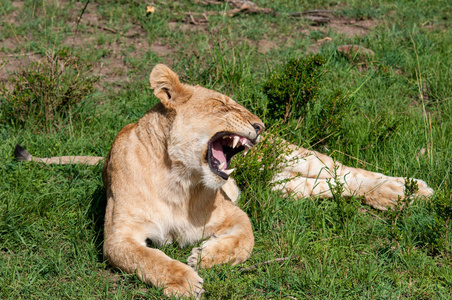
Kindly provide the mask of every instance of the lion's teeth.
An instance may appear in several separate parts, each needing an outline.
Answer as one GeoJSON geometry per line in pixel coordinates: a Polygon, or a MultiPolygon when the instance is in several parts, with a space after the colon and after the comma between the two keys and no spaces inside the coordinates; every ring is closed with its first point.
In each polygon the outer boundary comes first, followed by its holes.
{"type": "Polygon", "coordinates": [[[240,139],[240,137],[238,136],[234,136],[233,141],[233,143],[232,148],[236,148],[237,145],[240,139]]]}
{"type": "Polygon", "coordinates": [[[223,172],[227,174],[228,175],[229,175],[234,171],[236,170],[234,169],[229,169],[227,170],[223,170],[223,172]]]}
{"type": "Polygon", "coordinates": [[[244,155],[246,155],[247,154],[250,148],[246,147],[245,146],[244,155]]]}
{"type": "Polygon", "coordinates": [[[223,170],[223,169],[225,166],[225,162],[222,162],[219,166],[218,168],[221,170],[223,170]]]}

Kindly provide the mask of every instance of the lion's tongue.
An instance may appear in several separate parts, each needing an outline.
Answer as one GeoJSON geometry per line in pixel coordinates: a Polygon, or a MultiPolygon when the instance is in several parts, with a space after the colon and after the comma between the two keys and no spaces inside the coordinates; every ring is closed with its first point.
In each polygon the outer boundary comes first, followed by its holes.
{"type": "Polygon", "coordinates": [[[215,159],[219,161],[219,165],[222,165],[220,164],[225,163],[225,165],[224,169],[226,169],[226,158],[223,151],[222,144],[219,142],[214,142],[212,146],[212,155],[215,159]]]}

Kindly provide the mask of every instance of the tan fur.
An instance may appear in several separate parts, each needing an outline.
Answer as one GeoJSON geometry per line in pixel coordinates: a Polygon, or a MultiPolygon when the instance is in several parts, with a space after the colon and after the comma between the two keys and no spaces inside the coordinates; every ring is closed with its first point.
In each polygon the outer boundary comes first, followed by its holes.
{"type": "Polygon", "coordinates": [[[224,263],[239,264],[249,257],[254,245],[254,239],[249,218],[234,203],[239,193],[232,179],[225,180],[212,172],[205,159],[208,141],[218,132],[231,132],[255,140],[258,134],[251,124],[263,125],[259,119],[228,97],[201,87],[181,84],[176,74],[163,65],[157,65],[151,73],[150,82],[155,94],[162,101],[148,112],[135,124],[126,125],[116,138],[103,168],[103,178],[108,200],[105,221],[104,253],[110,264],[130,273],[136,272],[141,279],[154,285],[164,287],[166,295],[199,296],[202,291],[202,280],[195,270],[198,265],[205,268],[224,263]],[[147,247],[147,238],[155,245],[176,242],[183,246],[205,239],[200,247],[194,248],[187,261],[189,266],[170,258],[159,250],[147,247]]]}
{"type": "MultiPolygon", "coordinates": [[[[362,196],[363,202],[364,203],[380,210],[384,210],[396,204],[398,200],[404,198],[405,179],[401,177],[391,177],[382,174],[345,166],[328,156],[315,151],[311,151],[303,148],[292,145],[288,145],[291,151],[286,157],[286,161],[290,162],[274,179],[275,184],[274,189],[293,194],[298,198],[304,198],[312,196],[317,196],[325,198],[333,197],[329,186],[335,186],[338,181],[344,185],[342,196],[348,197],[353,196],[362,196]]],[[[423,180],[415,179],[419,189],[415,196],[420,196],[429,197],[434,193],[423,180]]]]}
{"type": "MultiPolygon", "coordinates": [[[[235,205],[239,192],[233,178],[224,179],[212,172],[206,161],[206,153],[209,140],[218,132],[229,132],[257,141],[263,129],[261,120],[228,97],[202,87],[182,84],[175,73],[163,65],[156,65],[150,76],[150,85],[161,102],[145,114],[137,123],[127,125],[119,132],[105,161],[102,176],[108,199],[105,218],[104,255],[111,265],[130,273],[136,273],[141,280],[164,288],[165,295],[190,296],[200,297],[203,282],[196,272],[198,267],[208,268],[216,264],[230,263],[237,264],[247,260],[255,244],[250,221],[246,214],[235,205]],[[176,242],[183,246],[203,240],[200,247],[194,248],[187,260],[187,265],[172,259],[159,250],[148,246],[147,240],[156,246],[176,242]]],[[[343,196],[362,195],[364,203],[383,210],[395,204],[398,199],[404,195],[404,180],[342,165],[326,155],[289,144],[290,152],[285,159],[290,162],[274,179],[274,188],[301,198],[312,196],[333,197],[329,187],[335,185],[337,180],[344,184],[343,196]]],[[[47,163],[80,162],[94,164],[103,158],[96,157],[40,158],[33,157],[23,149],[22,160],[33,160],[47,163]]],[[[419,188],[418,195],[429,196],[434,192],[422,180],[417,180],[419,188]]]]}

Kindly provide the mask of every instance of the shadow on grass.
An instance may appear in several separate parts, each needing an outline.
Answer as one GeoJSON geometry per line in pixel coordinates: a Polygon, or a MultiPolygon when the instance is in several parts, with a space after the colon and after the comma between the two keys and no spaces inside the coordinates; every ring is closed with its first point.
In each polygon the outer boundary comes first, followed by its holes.
{"type": "Polygon", "coordinates": [[[100,262],[104,262],[103,252],[104,228],[105,213],[106,209],[107,201],[105,188],[100,184],[96,189],[92,195],[92,199],[91,206],[88,212],[88,217],[92,219],[93,228],[96,233],[95,244],[98,251],[98,259],[100,262]]]}

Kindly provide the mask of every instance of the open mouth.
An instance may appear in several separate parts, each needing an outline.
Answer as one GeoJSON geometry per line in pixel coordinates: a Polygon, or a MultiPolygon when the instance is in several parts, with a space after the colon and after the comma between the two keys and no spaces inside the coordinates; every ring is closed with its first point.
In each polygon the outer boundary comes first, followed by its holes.
{"type": "Polygon", "coordinates": [[[215,135],[208,143],[207,157],[207,161],[212,171],[219,176],[226,180],[227,180],[229,176],[235,169],[229,169],[230,162],[233,156],[241,151],[245,151],[245,155],[254,144],[254,143],[248,139],[242,136],[236,134],[221,132],[215,135]]]}

